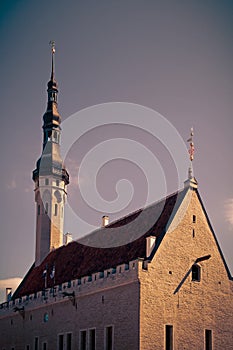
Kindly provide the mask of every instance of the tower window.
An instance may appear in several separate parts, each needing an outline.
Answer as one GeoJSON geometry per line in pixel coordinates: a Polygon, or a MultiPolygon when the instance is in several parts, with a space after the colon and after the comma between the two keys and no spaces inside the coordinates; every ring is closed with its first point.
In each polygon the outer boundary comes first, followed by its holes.
{"type": "Polygon", "coordinates": [[[173,350],[173,326],[171,325],[166,325],[165,332],[165,350],[173,350]]]}
{"type": "Polygon", "coordinates": [[[38,217],[40,214],[40,205],[38,205],[37,210],[38,217]]]}
{"type": "Polygon", "coordinates": [[[196,215],[193,215],[193,223],[196,223],[196,215]]]}
{"type": "Polygon", "coordinates": [[[54,215],[57,216],[58,214],[58,206],[59,205],[55,204],[55,210],[54,215]]]}
{"type": "Polygon", "coordinates": [[[59,180],[56,180],[56,186],[59,186],[59,180]]]}
{"type": "Polygon", "coordinates": [[[45,214],[48,214],[48,209],[49,207],[47,202],[46,201],[45,208],[45,214]]]}
{"type": "Polygon", "coordinates": [[[49,185],[49,179],[47,177],[45,180],[45,185],[49,185]]]}
{"type": "Polygon", "coordinates": [[[201,274],[201,269],[199,265],[195,264],[192,267],[192,281],[195,281],[200,282],[201,274]]]}

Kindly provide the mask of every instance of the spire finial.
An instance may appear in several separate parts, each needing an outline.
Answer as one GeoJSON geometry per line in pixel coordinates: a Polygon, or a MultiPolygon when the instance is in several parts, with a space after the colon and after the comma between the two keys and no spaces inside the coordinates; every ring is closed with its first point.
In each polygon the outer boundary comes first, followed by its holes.
{"type": "Polygon", "coordinates": [[[52,57],[52,65],[51,76],[51,80],[54,80],[54,62],[55,46],[55,41],[53,40],[52,39],[49,43],[51,47],[52,57]]]}
{"type": "MultiPolygon", "coordinates": [[[[189,151],[189,157],[192,165],[192,161],[194,160],[194,146],[193,137],[194,135],[193,126],[190,131],[190,138],[186,141],[189,142],[190,147],[188,153],[189,151]]],[[[188,176],[190,180],[193,176],[192,171],[192,166],[191,164],[189,168],[188,175],[188,176]]]]}

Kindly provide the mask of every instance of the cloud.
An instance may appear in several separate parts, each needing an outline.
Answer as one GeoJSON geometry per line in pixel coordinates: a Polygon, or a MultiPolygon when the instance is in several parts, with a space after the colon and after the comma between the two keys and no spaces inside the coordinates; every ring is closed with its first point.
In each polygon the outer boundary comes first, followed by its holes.
{"type": "Polygon", "coordinates": [[[13,278],[5,279],[0,280],[0,303],[4,302],[6,298],[6,288],[12,288],[12,293],[13,293],[21,282],[23,278],[17,277],[13,278]]]}
{"type": "Polygon", "coordinates": [[[225,211],[225,218],[228,223],[232,226],[232,230],[233,228],[233,198],[230,198],[226,200],[225,203],[224,207],[225,211]]]}

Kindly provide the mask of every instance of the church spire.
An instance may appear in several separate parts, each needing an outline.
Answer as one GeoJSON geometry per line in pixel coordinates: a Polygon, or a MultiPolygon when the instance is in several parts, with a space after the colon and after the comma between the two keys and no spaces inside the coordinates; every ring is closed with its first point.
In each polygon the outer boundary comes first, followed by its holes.
{"type": "Polygon", "coordinates": [[[63,243],[63,232],[64,208],[67,194],[66,187],[69,183],[69,175],[65,168],[60,152],[61,132],[61,118],[57,108],[57,102],[58,86],[54,74],[54,62],[55,46],[54,42],[50,42],[52,53],[52,64],[51,77],[47,85],[48,100],[46,112],[43,116],[43,143],[42,154],[36,164],[36,168],[33,172],[33,179],[35,183],[35,199],[37,207],[36,218],[36,253],[35,260],[36,266],[39,265],[46,255],[53,249],[60,247],[63,243]]]}

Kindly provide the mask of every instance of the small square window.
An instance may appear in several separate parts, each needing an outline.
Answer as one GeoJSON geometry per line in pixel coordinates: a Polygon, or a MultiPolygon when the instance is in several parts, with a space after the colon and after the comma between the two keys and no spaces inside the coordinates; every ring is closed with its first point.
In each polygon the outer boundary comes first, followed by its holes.
{"type": "Polygon", "coordinates": [[[192,267],[192,281],[195,281],[200,282],[201,276],[201,269],[199,265],[195,264],[192,267]]]}

